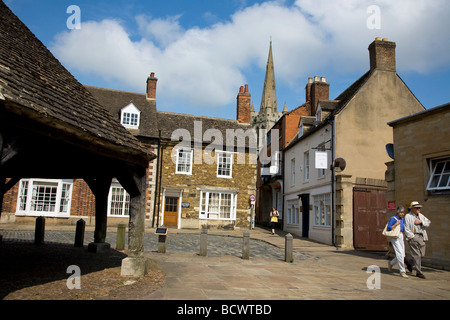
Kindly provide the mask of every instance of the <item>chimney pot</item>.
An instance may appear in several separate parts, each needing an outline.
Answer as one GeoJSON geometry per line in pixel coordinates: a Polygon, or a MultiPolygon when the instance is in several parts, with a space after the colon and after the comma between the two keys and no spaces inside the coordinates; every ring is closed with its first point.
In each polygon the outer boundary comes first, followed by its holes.
{"type": "Polygon", "coordinates": [[[244,92],[244,88],[242,85],[239,90],[240,93],[243,93],[244,92]]]}
{"type": "Polygon", "coordinates": [[[326,82],[326,77],[323,77],[315,76],[315,81],[310,86],[310,94],[311,112],[311,116],[315,116],[316,114],[317,107],[319,100],[329,100],[329,83],[326,82]]]}
{"type": "Polygon", "coordinates": [[[310,85],[313,81],[312,82],[312,77],[310,77],[308,78],[308,82],[310,85]]]}
{"type": "Polygon", "coordinates": [[[245,91],[243,92],[248,93],[249,92],[248,85],[247,83],[245,86],[245,91]]]}

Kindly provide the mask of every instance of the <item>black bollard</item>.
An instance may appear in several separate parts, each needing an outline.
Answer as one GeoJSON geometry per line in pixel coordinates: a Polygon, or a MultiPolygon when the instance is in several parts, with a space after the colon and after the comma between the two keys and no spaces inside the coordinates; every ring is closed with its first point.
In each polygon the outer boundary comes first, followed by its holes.
{"type": "Polygon", "coordinates": [[[82,219],[81,219],[77,221],[76,227],[75,242],[74,246],[77,247],[83,247],[84,243],[85,225],[86,222],[82,219]]]}
{"type": "Polygon", "coordinates": [[[42,244],[44,243],[45,233],[45,218],[41,216],[37,218],[36,217],[35,230],[35,244],[42,244]]]}

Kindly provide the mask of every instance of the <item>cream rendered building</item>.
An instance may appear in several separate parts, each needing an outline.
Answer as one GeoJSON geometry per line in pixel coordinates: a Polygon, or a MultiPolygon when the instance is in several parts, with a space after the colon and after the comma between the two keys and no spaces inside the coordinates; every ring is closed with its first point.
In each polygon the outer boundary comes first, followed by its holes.
{"type": "Polygon", "coordinates": [[[284,229],[289,232],[325,243],[342,247],[372,250],[380,250],[387,249],[386,239],[380,235],[385,223],[386,201],[385,162],[390,161],[384,147],[393,140],[392,131],[386,126],[387,122],[425,110],[396,72],[395,52],[396,44],[385,39],[378,38],[369,46],[370,70],[343,92],[334,100],[320,100],[312,122],[310,117],[302,117],[299,126],[299,135],[286,147],[284,159],[286,181],[284,195],[285,214],[284,229]],[[316,169],[316,154],[319,150],[325,155],[327,169],[316,169]]]}

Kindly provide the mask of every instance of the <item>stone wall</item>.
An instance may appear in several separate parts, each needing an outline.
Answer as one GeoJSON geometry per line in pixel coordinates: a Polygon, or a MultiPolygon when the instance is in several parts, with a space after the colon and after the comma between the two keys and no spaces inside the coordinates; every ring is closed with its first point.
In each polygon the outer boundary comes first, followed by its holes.
{"type": "MultiPolygon", "coordinates": [[[[232,174],[232,178],[221,178],[217,177],[217,162],[208,164],[203,157],[203,153],[204,149],[198,149],[194,150],[194,158],[192,170],[192,174],[176,174],[176,152],[172,153],[174,146],[167,146],[163,151],[162,183],[161,202],[160,214],[163,215],[164,197],[164,190],[176,190],[180,192],[182,202],[180,228],[199,228],[206,223],[209,227],[224,228],[248,228],[250,225],[250,211],[249,196],[256,193],[256,160],[254,156],[248,153],[242,154],[234,153],[233,159],[232,174]],[[199,219],[200,203],[200,197],[201,191],[206,189],[221,192],[226,192],[228,191],[237,192],[236,217],[236,221],[223,220],[199,219]],[[237,158],[242,155],[245,158],[237,158]]],[[[211,152],[211,158],[216,158],[215,152],[211,152]]]]}

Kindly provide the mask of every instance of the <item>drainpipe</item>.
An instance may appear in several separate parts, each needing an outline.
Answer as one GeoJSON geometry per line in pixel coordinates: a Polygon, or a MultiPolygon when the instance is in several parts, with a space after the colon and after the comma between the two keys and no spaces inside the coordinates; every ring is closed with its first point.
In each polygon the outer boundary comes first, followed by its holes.
{"type": "Polygon", "coordinates": [[[334,160],[336,155],[335,154],[335,117],[333,116],[330,120],[332,128],[331,133],[332,133],[331,142],[331,151],[332,155],[331,172],[332,176],[331,180],[332,204],[332,245],[336,247],[335,235],[335,231],[336,223],[335,219],[336,215],[335,202],[335,179],[334,160]]]}
{"type": "Polygon", "coordinates": [[[159,172],[160,160],[161,154],[160,156],[161,137],[161,130],[159,130],[158,141],[157,146],[158,144],[158,156],[157,160],[156,177],[155,191],[154,198],[153,215],[152,224],[152,228],[153,228],[155,223],[156,205],[156,199],[158,190],[159,180],[159,172]]]}

